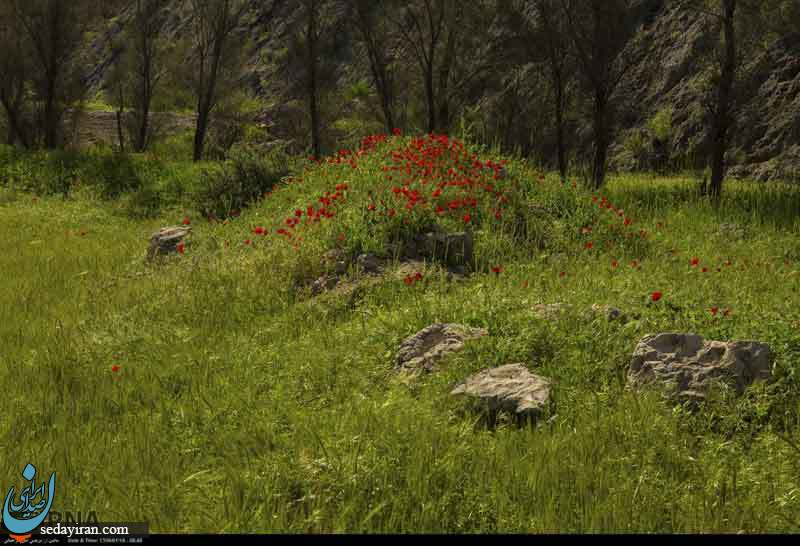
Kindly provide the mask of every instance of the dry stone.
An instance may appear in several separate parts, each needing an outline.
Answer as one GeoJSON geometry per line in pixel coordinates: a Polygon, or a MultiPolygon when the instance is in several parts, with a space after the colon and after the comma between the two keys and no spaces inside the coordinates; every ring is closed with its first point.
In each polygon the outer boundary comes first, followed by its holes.
{"type": "Polygon", "coordinates": [[[150,243],[148,251],[148,259],[152,260],[160,255],[165,255],[177,252],[178,246],[181,242],[191,231],[191,227],[164,227],[150,237],[150,243]]]}
{"type": "Polygon", "coordinates": [[[395,367],[400,370],[409,371],[434,371],[437,363],[447,356],[464,348],[465,342],[488,335],[488,331],[481,328],[473,328],[462,325],[449,323],[431,325],[403,341],[397,354],[395,367]]]}
{"type": "Polygon", "coordinates": [[[467,378],[464,382],[451,391],[451,395],[472,397],[476,406],[488,410],[492,422],[498,412],[503,411],[522,419],[530,418],[535,419],[542,415],[551,405],[551,381],[547,378],[533,374],[522,364],[517,363],[484,370],[467,378]]]}
{"type": "Polygon", "coordinates": [[[628,374],[628,382],[633,388],[653,383],[660,384],[680,399],[703,400],[714,381],[722,381],[732,386],[737,394],[741,394],[748,385],[757,380],[770,379],[773,354],[769,345],[755,341],[706,341],[697,334],[662,333],[644,337],[639,343],[633,354],[628,374]]]}

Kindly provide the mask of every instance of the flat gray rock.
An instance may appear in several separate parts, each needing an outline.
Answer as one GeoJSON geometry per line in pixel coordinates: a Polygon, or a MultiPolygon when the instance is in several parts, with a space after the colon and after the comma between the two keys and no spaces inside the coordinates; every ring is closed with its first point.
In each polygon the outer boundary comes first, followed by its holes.
{"type": "Polygon", "coordinates": [[[773,352],[768,345],[755,341],[706,341],[697,334],[662,333],[643,337],[634,351],[628,373],[628,383],[632,388],[657,383],[681,399],[692,400],[703,400],[714,381],[722,381],[731,386],[738,395],[755,380],[770,380],[773,352]]]}
{"type": "Polygon", "coordinates": [[[458,396],[465,396],[474,398],[478,406],[487,409],[491,416],[501,411],[507,412],[519,418],[537,418],[545,412],[551,403],[551,381],[547,378],[533,374],[523,364],[515,363],[485,370],[469,377],[461,384],[451,391],[451,395],[458,396]]]}
{"type": "Polygon", "coordinates": [[[436,364],[448,355],[463,349],[466,342],[488,335],[488,331],[481,328],[472,328],[464,325],[448,323],[449,324],[434,324],[427,327],[403,341],[398,351],[395,365],[396,369],[408,371],[434,371],[436,364]]]}

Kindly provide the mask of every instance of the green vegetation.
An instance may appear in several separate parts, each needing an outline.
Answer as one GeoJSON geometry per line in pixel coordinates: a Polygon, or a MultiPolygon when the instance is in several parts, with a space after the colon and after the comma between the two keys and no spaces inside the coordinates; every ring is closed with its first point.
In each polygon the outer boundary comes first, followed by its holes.
{"type": "Polygon", "coordinates": [[[598,197],[515,160],[473,173],[472,148],[430,139],[393,138],[365,140],[361,149],[318,163],[233,158],[225,165],[155,160],[151,157],[0,152],[0,344],[3,348],[0,382],[8,410],[0,415],[1,476],[14,476],[33,452],[59,475],[59,506],[96,510],[103,521],[148,521],[154,531],[249,532],[796,532],[800,523],[800,465],[797,452],[800,411],[800,318],[797,307],[800,272],[800,188],[730,182],[717,208],[699,197],[691,179],[616,175],[598,197]],[[634,393],[625,388],[626,365],[640,337],[657,331],[693,331],[711,339],[759,339],[775,348],[774,380],[751,386],[741,398],[721,390],[695,413],[663,401],[657,392],[634,393]],[[425,225],[432,217],[449,229],[473,229],[476,241],[475,274],[453,283],[433,262],[422,268],[423,281],[410,286],[390,273],[347,298],[335,290],[312,298],[307,283],[322,271],[321,253],[338,245],[351,252],[381,249],[389,239],[425,225]],[[488,432],[447,393],[474,370],[513,362],[554,379],[556,412],[551,419],[522,430],[506,422],[488,432]],[[434,374],[404,381],[391,368],[400,341],[434,322],[456,322],[488,328],[490,334],[451,358],[434,374]],[[270,194],[224,222],[207,222],[199,213],[206,182],[235,180],[270,194]],[[481,184],[444,187],[442,202],[475,198],[477,202],[437,216],[435,203],[402,208],[414,199],[392,189],[403,186],[432,195],[434,174],[460,170],[481,184]],[[578,309],[605,302],[642,317],[626,324],[587,319],[577,310],[556,321],[537,318],[530,308],[536,303],[570,302],[578,309]],[[155,265],[143,261],[149,234],[186,218],[194,228],[184,252],[155,265]],[[305,222],[327,194],[331,216],[305,222]],[[276,233],[293,217],[302,221],[285,236],[276,233]],[[233,173],[250,163],[252,178],[233,173]]]}

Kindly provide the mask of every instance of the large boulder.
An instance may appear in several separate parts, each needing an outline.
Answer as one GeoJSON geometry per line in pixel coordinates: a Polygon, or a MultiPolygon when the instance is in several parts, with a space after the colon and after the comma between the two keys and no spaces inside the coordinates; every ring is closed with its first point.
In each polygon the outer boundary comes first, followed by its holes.
{"type": "Polygon", "coordinates": [[[150,261],[161,255],[167,255],[178,251],[178,247],[186,236],[191,232],[191,227],[168,227],[162,228],[151,236],[150,243],[147,256],[150,261]]]}
{"type": "Polygon", "coordinates": [[[457,324],[445,323],[447,324],[433,324],[404,340],[399,349],[396,358],[396,369],[406,371],[434,371],[437,363],[446,356],[461,350],[467,341],[479,338],[488,334],[487,330],[480,328],[474,328],[457,324]]]}
{"type": "Polygon", "coordinates": [[[395,254],[402,260],[417,260],[426,259],[443,263],[451,268],[464,269],[469,267],[473,263],[474,247],[473,235],[469,232],[448,233],[439,226],[435,225],[428,229],[402,242],[390,244],[387,249],[389,254],[395,254]]]}
{"type": "Polygon", "coordinates": [[[519,420],[536,419],[549,409],[551,402],[551,381],[547,378],[533,374],[522,364],[517,363],[484,370],[467,378],[464,382],[451,391],[451,395],[470,397],[475,408],[488,412],[490,424],[495,422],[497,414],[502,411],[511,414],[519,420]]]}
{"type": "Polygon", "coordinates": [[[773,355],[771,348],[766,344],[754,341],[706,341],[697,334],[662,333],[643,337],[634,351],[628,373],[628,384],[634,388],[650,384],[659,384],[681,400],[704,400],[713,382],[721,381],[731,386],[738,395],[755,380],[766,380],[770,378],[773,355]]]}

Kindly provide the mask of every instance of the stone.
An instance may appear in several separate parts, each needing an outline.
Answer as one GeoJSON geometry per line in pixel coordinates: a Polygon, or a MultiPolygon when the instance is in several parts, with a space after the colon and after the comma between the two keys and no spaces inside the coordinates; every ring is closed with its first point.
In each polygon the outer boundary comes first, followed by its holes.
{"type": "Polygon", "coordinates": [[[331,271],[337,275],[343,275],[347,272],[348,266],[348,258],[346,252],[340,249],[332,249],[323,254],[323,264],[327,270],[331,271]]]}
{"type": "Polygon", "coordinates": [[[634,350],[628,373],[628,384],[635,388],[650,384],[658,383],[680,399],[695,401],[704,399],[712,384],[717,381],[723,381],[732,387],[737,394],[741,394],[748,385],[757,380],[770,380],[773,352],[768,345],[755,341],[706,341],[698,334],[661,333],[644,337],[634,350]]]}
{"type": "Polygon", "coordinates": [[[570,311],[572,307],[570,304],[564,303],[553,303],[549,304],[538,304],[534,305],[533,310],[535,315],[540,318],[550,320],[557,319],[570,311]]]}
{"type": "Polygon", "coordinates": [[[448,233],[438,229],[424,233],[416,239],[416,250],[418,254],[424,257],[443,262],[450,266],[457,266],[470,265],[473,260],[474,247],[472,234],[468,232],[448,233]]]}
{"type": "Polygon", "coordinates": [[[357,259],[357,264],[361,270],[365,273],[371,274],[375,274],[380,273],[381,269],[381,261],[376,255],[372,254],[360,254],[357,259]]]}
{"type": "Polygon", "coordinates": [[[547,378],[531,373],[524,364],[517,363],[484,370],[471,376],[451,391],[451,395],[472,397],[475,406],[489,411],[490,422],[495,422],[496,414],[501,411],[509,413],[519,419],[536,419],[546,412],[551,404],[551,380],[547,378]]]}
{"type": "Polygon", "coordinates": [[[627,321],[627,316],[619,309],[613,306],[609,305],[593,304],[587,312],[590,318],[595,319],[593,318],[604,317],[609,322],[618,321],[623,323],[627,321]]]}
{"type": "Polygon", "coordinates": [[[162,228],[151,236],[148,252],[148,259],[152,260],[158,256],[174,253],[178,251],[178,246],[182,241],[191,231],[191,227],[180,226],[182,227],[168,227],[162,228]]]}
{"type": "Polygon", "coordinates": [[[396,356],[396,369],[407,371],[435,371],[436,364],[445,357],[463,349],[467,341],[476,339],[488,335],[488,331],[484,329],[449,323],[444,324],[438,323],[429,326],[403,341],[396,356]]]}
{"type": "Polygon", "coordinates": [[[331,276],[323,276],[317,279],[312,285],[311,289],[313,295],[317,295],[327,290],[331,290],[338,284],[339,280],[337,276],[329,275],[331,276]]]}

